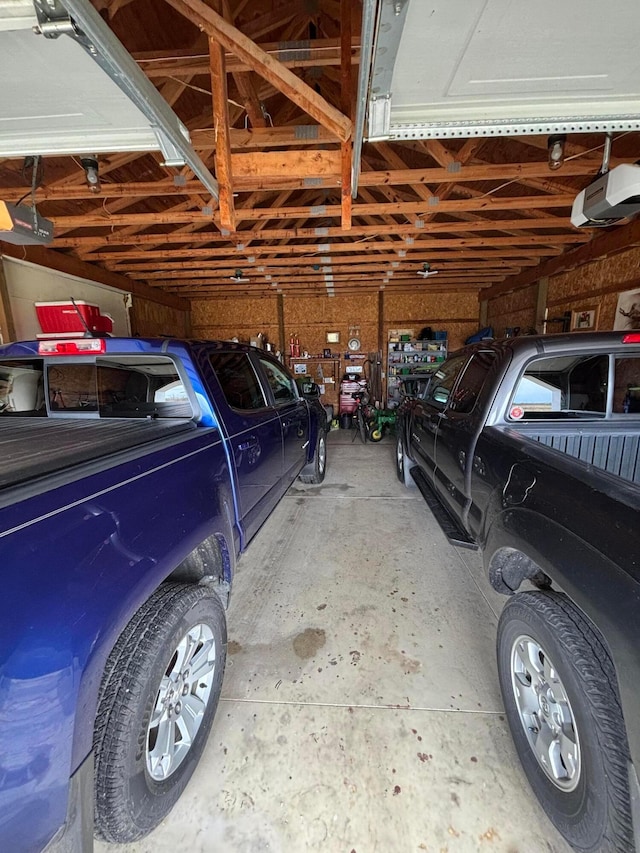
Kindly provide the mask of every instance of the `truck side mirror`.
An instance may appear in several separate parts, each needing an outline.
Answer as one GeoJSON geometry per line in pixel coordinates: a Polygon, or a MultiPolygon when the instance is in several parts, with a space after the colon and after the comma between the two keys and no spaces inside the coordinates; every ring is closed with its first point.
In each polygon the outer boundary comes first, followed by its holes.
{"type": "Polygon", "coordinates": [[[319,387],[315,382],[305,379],[301,379],[297,382],[300,393],[305,399],[319,399],[321,395],[319,387]]]}

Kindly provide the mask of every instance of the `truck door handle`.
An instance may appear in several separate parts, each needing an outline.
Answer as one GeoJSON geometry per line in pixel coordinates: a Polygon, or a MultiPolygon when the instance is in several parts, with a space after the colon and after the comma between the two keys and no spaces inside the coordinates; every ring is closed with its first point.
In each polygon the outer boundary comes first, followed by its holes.
{"type": "Polygon", "coordinates": [[[251,438],[251,439],[241,443],[238,446],[238,450],[245,451],[257,446],[258,442],[256,438],[251,438]]]}

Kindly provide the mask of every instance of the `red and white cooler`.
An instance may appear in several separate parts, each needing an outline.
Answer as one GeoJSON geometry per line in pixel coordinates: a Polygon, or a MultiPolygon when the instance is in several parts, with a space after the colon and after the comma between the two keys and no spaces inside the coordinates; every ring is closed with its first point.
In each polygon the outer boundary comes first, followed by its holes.
{"type": "Polygon", "coordinates": [[[69,301],[49,302],[36,302],[35,306],[37,315],[43,334],[37,338],[54,337],[62,333],[67,334],[71,337],[80,336],[86,332],[83,320],[90,332],[109,334],[113,331],[113,321],[109,314],[102,315],[99,306],[75,299],[75,304],[69,301]]]}

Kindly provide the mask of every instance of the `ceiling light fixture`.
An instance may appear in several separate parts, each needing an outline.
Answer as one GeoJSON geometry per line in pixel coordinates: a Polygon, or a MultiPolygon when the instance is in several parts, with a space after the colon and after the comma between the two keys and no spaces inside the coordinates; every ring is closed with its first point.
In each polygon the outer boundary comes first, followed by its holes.
{"type": "Polygon", "coordinates": [[[432,270],[428,262],[424,262],[421,270],[417,270],[417,274],[424,278],[438,274],[439,270],[432,270]]]}
{"type": "Polygon", "coordinates": [[[548,137],[548,165],[550,170],[557,170],[563,165],[565,157],[565,149],[566,135],[562,134],[557,135],[552,135],[548,137]]]}
{"type": "Polygon", "coordinates": [[[85,155],[80,158],[80,162],[85,172],[85,177],[86,183],[90,191],[97,194],[101,192],[101,186],[99,174],[99,167],[97,157],[94,155],[85,155]]]}

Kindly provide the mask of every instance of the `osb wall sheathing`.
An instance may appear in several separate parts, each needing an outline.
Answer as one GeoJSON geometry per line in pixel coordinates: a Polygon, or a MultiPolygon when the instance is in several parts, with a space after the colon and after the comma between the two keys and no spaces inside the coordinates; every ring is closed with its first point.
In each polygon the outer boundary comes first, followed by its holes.
{"type": "Polygon", "coordinates": [[[170,336],[182,338],[191,336],[188,311],[183,311],[134,296],[130,317],[132,334],[143,337],[170,336]]]}
{"type": "Polygon", "coordinates": [[[443,330],[448,333],[448,349],[452,350],[461,346],[468,337],[478,330],[479,318],[479,304],[476,292],[448,294],[444,293],[393,294],[386,290],[384,298],[384,336],[387,341],[389,329],[412,329],[417,336],[423,327],[431,327],[432,331],[443,330]]]}
{"type": "Polygon", "coordinates": [[[549,279],[548,304],[551,313],[560,315],[566,311],[582,310],[599,304],[598,330],[613,330],[615,315],[619,292],[640,287],[640,248],[634,248],[605,259],[589,264],[567,273],[549,279]]]}
{"type": "MultiPolygon", "coordinates": [[[[359,295],[312,297],[283,297],[285,348],[287,354],[291,336],[297,336],[301,351],[320,356],[326,348],[335,353],[344,353],[350,336],[359,337],[363,354],[378,350],[379,294],[375,292],[359,295]],[[327,344],[326,332],[339,332],[339,344],[327,344]]],[[[383,296],[384,306],[382,347],[387,342],[389,329],[412,328],[417,335],[423,327],[429,326],[434,330],[445,330],[449,335],[449,349],[457,348],[479,328],[479,306],[476,292],[451,294],[439,293],[394,294],[386,291],[383,296]]],[[[259,299],[238,298],[195,300],[191,303],[192,332],[195,337],[227,340],[236,336],[242,341],[248,341],[260,332],[278,347],[279,339],[277,297],[259,299]]]]}
{"type": "MultiPolygon", "coordinates": [[[[619,292],[640,287],[640,248],[633,248],[607,258],[584,265],[565,273],[551,277],[548,281],[547,304],[550,316],[559,317],[568,311],[583,310],[600,305],[597,330],[611,330],[613,327],[619,292]]],[[[523,331],[530,326],[535,326],[537,283],[521,290],[488,301],[488,324],[493,326],[496,336],[502,336],[506,327],[520,326],[523,331]]],[[[550,326],[548,331],[558,331],[558,326],[550,326]]]]}
{"type": "Polygon", "coordinates": [[[310,355],[321,355],[324,349],[331,349],[333,353],[345,353],[349,336],[357,336],[361,342],[361,353],[375,352],[378,348],[378,293],[367,294],[360,296],[350,295],[330,297],[284,298],[284,313],[286,346],[292,334],[297,336],[300,342],[301,352],[307,351],[310,355]],[[340,340],[338,344],[328,344],[326,340],[326,332],[339,332],[340,340]]]}
{"type": "Polygon", "coordinates": [[[503,337],[507,328],[520,327],[522,333],[526,333],[530,329],[536,327],[536,316],[538,284],[535,284],[511,293],[497,299],[489,300],[488,304],[487,325],[493,327],[495,337],[503,337]]]}
{"type": "Polygon", "coordinates": [[[222,298],[203,300],[192,300],[191,305],[191,320],[193,336],[200,339],[229,340],[236,337],[243,342],[248,342],[261,332],[266,339],[277,347],[279,338],[277,300],[276,295],[258,299],[246,298],[222,298]]]}

